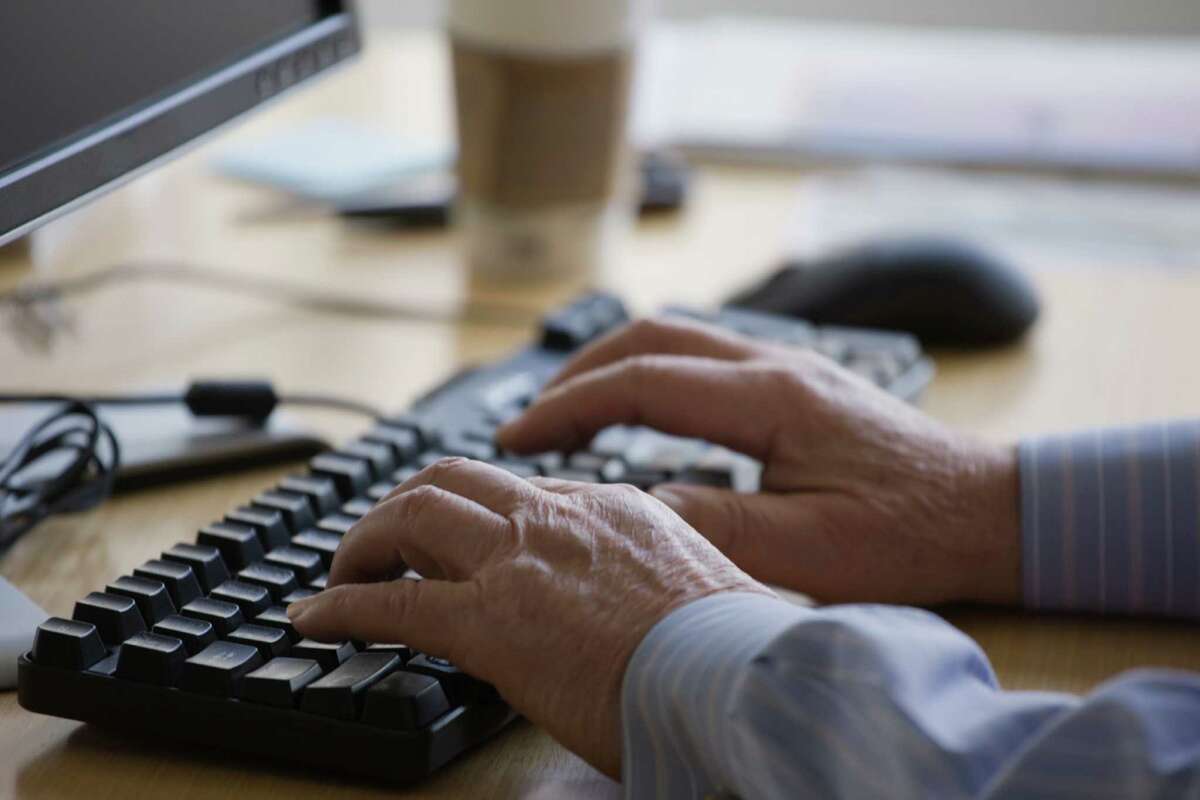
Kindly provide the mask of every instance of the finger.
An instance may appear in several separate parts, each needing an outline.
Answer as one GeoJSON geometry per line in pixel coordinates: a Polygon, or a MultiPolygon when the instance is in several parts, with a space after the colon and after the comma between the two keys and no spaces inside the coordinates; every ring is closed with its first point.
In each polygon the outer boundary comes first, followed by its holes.
{"type": "Polygon", "coordinates": [[[815,577],[817,585],[824,585],[839,566],[833,553],[824,547],[820,522],[797,495],[741,494],[727,490],[685,485],[669,484],[653,488],[650,493],[674,511],[742,569],[759,580],[780,585],[811,587],[815,577]]]}
{"type": "Polygon", "coordinates": [[[329,577],[329,586],[386,580],[397,576],[409,565],[426,577],[462,581],[476,572],[497,544],[504,540],[509,526],[505,518],[464,497],[434,486],[425,485],[391,497],[377,505],[348,532],[337,549],[329,577]]]}
{"type": "MultiPolygon", "coordinates": [[[[576,449],[585,445],[600,430],[614,424],[642,424],[669,434],[706,439],[761,459],[770,452],[772,436],[781,423],[780,392],[768,382],[777,378],[779,368],[682,356],[638,356],[579,375],[538,398],[523,415],[497,431],[498,444],[517,453],[576,449]]],[[[787,413],[798,413],[800,409],[790,408],[787,413]]]]}
{"type": "Polygon", "coordinates": [[[463,458],[453,457],[439,460],[407,480],[387,495],[386,500],[422,486],[433,486],[466,498],[499,514],[507,516],[532,496],[533,490],[525,479],[520,478],[507,471],[482,462],[463,458]]]}
{"type": "Polygon", "coordinates": [[[300,635],[320,641],[341,641],[352,639],[375,643],[402,643],[424,652],[451,657],[460,633],[459,628],[470,617],[469,605],[473,600],[473,589],[468,585],[429,580],[421,581],[402,579],[391,582],[349,585],[332,588],[290,605],[286,612],[300,635]]]}
{"type": "Polygon", "coordinates": [[[691,356],[736,361],[770,356],[773,348],[743,336],[681,317],[659,317],[642,319],[608,334],[587,346],[569,360],[564,368],[544,388],[549,389],[579,375],[633,356],[649,354],[691,356]]]}

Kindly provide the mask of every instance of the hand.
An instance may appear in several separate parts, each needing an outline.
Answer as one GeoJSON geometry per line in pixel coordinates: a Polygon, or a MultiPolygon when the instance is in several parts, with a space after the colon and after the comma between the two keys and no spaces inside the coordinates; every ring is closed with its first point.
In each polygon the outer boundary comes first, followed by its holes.
{"type": "Polygon", "coordinates": [[[495,467],[462,459],[448,459],[433,465],[392,492],[347,534],[336,554],[326,592],[291,605],[288,613],[300,634],[323,640],[359,639],[374,642],[401,642],[450,661],[474,676],[492,683],[512,706],[602,771],[620,777],[620,691],[627,663],[646,632],[674,608],[715,593],[729,591],[770,592],[745,575],[661,502],[628,486],[594,486],[541,479],[527,482],[495,467]],[[426,580],[393,580],[408,564],[426,580]]]}
{"type": "Polygon", "coordinates": [[[956,600],[1007,603],[1018,599],[1020,558],[1017,472],[1014,448],[992,446],[955,433],[815,352],[769,345],[687,321],[647,320],[619,330],[580,352],[524,415],[500,430],[497,442],[515,452],[536,452],[583,447],[600,429],[617,423],[639,424],[724,445],[763,461],[762,494],[746,494],[689,486],[662,486],[653,492],[714,543],[741,568],[760,580],[804,592],[822,601],[866,601],[928,603],[956,600]]]}

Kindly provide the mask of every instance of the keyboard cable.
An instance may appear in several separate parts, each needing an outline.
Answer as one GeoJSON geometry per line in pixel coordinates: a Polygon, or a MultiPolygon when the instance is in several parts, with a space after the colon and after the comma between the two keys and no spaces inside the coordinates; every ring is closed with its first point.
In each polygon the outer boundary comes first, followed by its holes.
{"type": "Polygon", "coordinates": [[[333,409],[380,419],[384,416],[378,409],[356,400],[319,394],[277,394],[270,383],[257,381],[200,381],[192,383],[186,392],[77,397],[51,393],[0,393],[0,405],[23,404],[58,406],[26,433],[11,451],[0,458],[0,555],[44,520],[57,514],[81,512],[95,508],[110,496],[121,461],[120,443],[109,425],[100,417],[99,408],[107,406],[147,406],[183,404],[197,417],[226,416],[248,418],[262,423],[278,405],[286,405],[333,409]]]}

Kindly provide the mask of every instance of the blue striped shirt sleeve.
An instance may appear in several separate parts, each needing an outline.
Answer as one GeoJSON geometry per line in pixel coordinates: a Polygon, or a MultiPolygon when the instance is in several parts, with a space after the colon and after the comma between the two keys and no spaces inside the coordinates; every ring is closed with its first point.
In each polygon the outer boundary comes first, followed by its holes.
{"type": "Polygon", "coordinates": [[[1021,443],[1020,451],[1023,553],[1023,590],[1025,605],[1035,609],[1200,617],[1200,421],[1180,421],[1035,439],[1021,443]]]}
{"type": "Polygon", "coordinates": [[[873,606],[803,609],[762,595],[726,595],[707,598],[677,610],[653,628],[632,657],[623,686],[624,786],[628,798],[812,798],[917,797],[996,800],[1049,796],[1083,800],[1200,797],[1200,678],[1182,673],[1144,671],[1125,675],[1081,699],[1064,694],[1000,691],[987,659],[970,639],[931,614],[913,609],[873,606]]]}

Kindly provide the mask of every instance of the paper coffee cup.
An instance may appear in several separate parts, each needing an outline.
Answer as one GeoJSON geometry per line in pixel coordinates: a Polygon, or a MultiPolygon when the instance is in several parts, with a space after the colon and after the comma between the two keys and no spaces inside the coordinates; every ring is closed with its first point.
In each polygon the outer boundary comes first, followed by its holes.
{"type": "Polygon", "coordinates": [[[626,128],[634,48],[648,12],[648,2],[638,0],[451,0],[448,24],[452,43],[459,139],[459,204],[457,216],[468,260],[475,275],[505,280],[551,277],[594,272],[606,261],[631,216],[626,128]]]}

